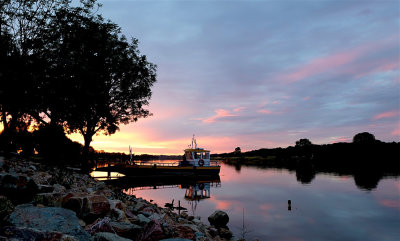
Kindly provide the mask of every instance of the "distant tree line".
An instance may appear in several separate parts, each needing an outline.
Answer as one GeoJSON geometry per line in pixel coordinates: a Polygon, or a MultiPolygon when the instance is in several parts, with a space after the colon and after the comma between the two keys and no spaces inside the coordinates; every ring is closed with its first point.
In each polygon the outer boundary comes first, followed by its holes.
{"type": "Polygon", "coordinates": [[[4,153],[17,152],[29,157],[37,151],[41,156],[70,158],[70,154],[77,152],[84,164],[90,153],[90,146],[93,136],[100,133],[110,135],[116,132],[121,124],[127,124],[152,115],[145,107],[151,98],[151,88],[156,80],[156,66],[148,61],[145,55],[140,54],[137,39],[127,40],[118,26],[97,13],[100,6],[95,0],[82,0],[78,1],[64,0],[5,0],[0,3],[0,118],[1,123],[0,148],[4,153]],[[64,134],[78,132],[83,136],[84,145],[72,142],[64,134]]]}
{"type": "Polygon", "coordinates": [[[295,146],[290,146],[286,148],[275,148],[269,149],[265,148],[241,153],[237,152],[237,147],[232,153],[213,154],[211,158],[224,160],[228,163],[236,165],[239,170],[241,165],[252,165],[269,168],[282,168],[295,171],[299,182],[308,183],[312,181],[316,173],[334,173],[340,175],[353,175],[358,186],[365,189],[370,189],[375,188],[378,182],[382,177],[390,175],[400,176],[400,143],[396,142],[386,143],[375,139],[374,135],[367,132],[355,134],[352,143],[339,143],[319,145],[313,144],[307,139],[301,139],[296,142],[295,146]]]}

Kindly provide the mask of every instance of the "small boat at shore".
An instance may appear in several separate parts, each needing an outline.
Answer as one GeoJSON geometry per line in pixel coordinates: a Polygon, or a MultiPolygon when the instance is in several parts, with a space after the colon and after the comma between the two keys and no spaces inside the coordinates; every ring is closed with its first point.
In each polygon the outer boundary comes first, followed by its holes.
{"type": "Polygon", "coordinates": [[[221,164],[217,161],[210,161],[210,151],[202,148],[198,148],[196,140],[193,136],[191,146],[184,150],[183,160],[170,163],[162,162],[154,162],[136,163],[131,160],[130,163],[118,164],[112,166],[97,168],[96,171],[118,172],[128,176],[148,176],[152,175],[161,176],[165,175],[182,176],[208,176],[219,175],[221,164]]]}

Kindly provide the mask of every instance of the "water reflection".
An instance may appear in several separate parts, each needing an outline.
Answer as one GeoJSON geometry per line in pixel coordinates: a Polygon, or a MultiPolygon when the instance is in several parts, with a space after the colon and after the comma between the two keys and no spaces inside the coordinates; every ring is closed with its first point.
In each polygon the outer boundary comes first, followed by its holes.
{"type": "Polygon", "coordinates": [[[226,162],[225,164],[233,166],[239,174],[243,166],[266,170],[271,169],[276,169],[276,168],[295,172],[297,181],[302,184],[309,184],[315,179],[316,175],[326,173],[331,175],[340,176],[352,176],[354,180],[355,185],[361,190],[370,191],[376,189],[380,181],[381,180],[387,177],[394,177],[399,176],[399,173],[386,173],[379,170],[373,170],[375,169],[361,167],[353,171],[339,169],[321,170],[317,169],[312,163],[306,160],[301,160],[296,166],[278,167],[265,166],[255,165],[242,165],[238,163],[231,164],[226,162]]]}
{"type": "Polygon", "coordinates": [[[246,233],[246,239],[273,240],[395,240],[400,236],[400,232],[398,228],[400,224],[400,180],[395,177],[385,177],[363,173],[354,175],[342,173],[326,173],[310,168],[298,169],[294,168],[290,169],[241,166],[239,167],[222,164],[219,180],[166,180],[136,181],[123,178],[115,183],[128,193],[150,200],[163,207],[168,203],[175,207],[180,205],[188,209],[188,214],[195,216],[201,216],[201,220],[206,224],[208,216],[218,209],[228,212],[230,219],[228,225],[230,229],[237,237],[241,237],[244,223],[250,232],[246,233]]]}
{"type": "Polygon", "coordinates": [[[193,216],[195,216],[198,203],[203,200],[211,198],[211,188],[221,188],[221,182],[219,174],[214,176],[206,177],[173,177],[169,176],[165,177],[160,177],[154,176],[147,178],[124,177],[116,179],[113,179],[106,181],[110,184],[120,187],[125,194],[132,195],[136,195],[141,192],[152,190],[178,189],[185,190],[185,193],[175,203],[175,198],[170,202],[163,200],[164,206],[176,211],[186,210],[187,208],[183,207],[184,203],[180,204],[180,199],[183,198],[189,206],[193,216]]]}

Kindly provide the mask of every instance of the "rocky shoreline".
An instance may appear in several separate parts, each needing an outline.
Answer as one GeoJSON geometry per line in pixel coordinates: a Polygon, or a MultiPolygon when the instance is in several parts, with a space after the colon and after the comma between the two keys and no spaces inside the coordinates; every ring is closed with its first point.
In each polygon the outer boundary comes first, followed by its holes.
{"type": "Polygon", "coordinates": [[[168,208],[162,208],[139,197],[127,195],[117,188],[95,180],[88,175],[79,173],[76,169],[70,168],[51,167],[38,163],[16,159],[5,159],[0,156],[0,240],[30,240],[55,241],[59,240],[68,241],[83,241],[87,240],[100,241],[124,241],[128,240],[149,241],[153,240],[176,241],[193,240],[197,241],[220,240],[234,240],[232,233],[227,226],[229,219],[228,215],[222,211],[215,211],[208,219],[210,225],[204,224],[199,217],[189,216],[185,211],[179,215],[168,208]]]}

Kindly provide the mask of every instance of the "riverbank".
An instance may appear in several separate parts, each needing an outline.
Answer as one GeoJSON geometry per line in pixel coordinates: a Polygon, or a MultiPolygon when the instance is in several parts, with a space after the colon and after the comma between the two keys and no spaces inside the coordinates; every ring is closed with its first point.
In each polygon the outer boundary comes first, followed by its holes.
{"type": "Polygon", "coordinates": [[[48,166],[38,163],[15,159],[7,160],[0,156],[0,240],[77,240],[139,240],[143,241],[158,240],[194,240],[198,241],[215,240],[234,240],[232,233],[226,225],[229,221],[228,215],[221,211],[214,212],[208,219],[210,225],[206,224],[198,217],[189,216],[185,211],[179,215],[170,208],[163,208],[141,198],[124,194],[120,189],[96,180],[86,174],[81,174],[78,169],[65,167],[61,168],[48,166]]]}

